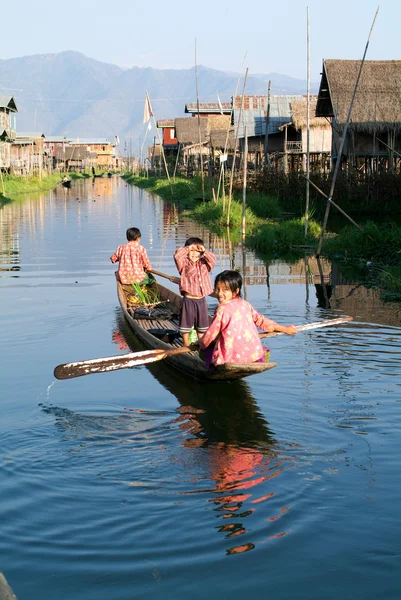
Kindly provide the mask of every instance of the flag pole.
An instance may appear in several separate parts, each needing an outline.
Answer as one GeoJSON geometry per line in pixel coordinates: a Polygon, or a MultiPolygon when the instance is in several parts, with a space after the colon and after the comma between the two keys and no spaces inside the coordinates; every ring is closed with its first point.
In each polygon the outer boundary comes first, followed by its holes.
{"type": "Polygon", "coordinates": [[[162,141],[159,134],[156,122],[148,93],[146,91],[145,109],[145,113],[147,107],[151,117],[152,117],[160,147],[166,172],[167,177],[170,187],[172,197],[174,193],[173,187],[169,173],[165,155],[163,147],[162,141]]]}

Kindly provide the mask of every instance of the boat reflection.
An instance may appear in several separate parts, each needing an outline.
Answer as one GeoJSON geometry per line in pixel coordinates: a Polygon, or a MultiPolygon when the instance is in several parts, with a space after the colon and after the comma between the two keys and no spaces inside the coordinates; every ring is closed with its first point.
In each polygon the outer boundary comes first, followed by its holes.
{"type": "MultiPolygon", "coordinates": [[[[291,450],[276,440],[259,408],[248,384],[244,381],[228,382],[197,382],[159,362],[145,365],[160,384],[173,394],[179,402],[178,415],[173,421],[185,434],[182,445],[191,455],[190,459],[202,473],[197,478],[191,475],[189,489],[178,492],[183,496],[203,495],[208,506],[212,508],[215,517],[224,521],[215,527],[231,543],[225,548],[226,554],[238,554],[255,548],[256,541],[241,538],[242,544],[232,543],[239,535],[247,538],[260,527],[269,532],[268,539],[285,536],[286,531],[277,531],[277,524],[269,526],[266,522],[274,523],[288,510],[288,506],[279,506],[273,482],[293,460],[291,455],[295,445],[291,445],[291,450]]],[[[126,348],[136,352],[144,348],[131,330],[118,309],[116,329],[113,333],[113,339],[120,349],[126,348]]],[[[266,534],[255,533],[260,543],[266,534]]]]}

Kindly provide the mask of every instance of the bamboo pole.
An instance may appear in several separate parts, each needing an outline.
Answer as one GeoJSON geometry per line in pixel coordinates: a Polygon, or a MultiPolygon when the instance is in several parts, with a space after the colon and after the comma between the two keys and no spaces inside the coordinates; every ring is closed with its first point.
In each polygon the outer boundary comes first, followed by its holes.
{"type": "MultiPolygon", "coordinates": [[[[230,222],[230,211],[232,195],[233,182],[235,167],[237,149],[239,132],[239,128],[243,112],[244,98],[247,80],[248,74],[248,67],[245,73],[244,82],[241,100],[241,104],[239,116],[236,131],[234,145],[234,151],[232,169],[231,168],[230,178],[229,193],[227,209],[227,220],[226,222],[228,226],[230,222]]],[[[235,101],[234,97],[233,104],[235,101]]]]}
{"type": "Polygon", "coordinates": [[[318,257],[320,256],[323,239],[327,224],[333,195],[337,176],[340,168],[342,152],[344,147],[345,141],[350,120],[353,106],[361,75],[370,40],[373,29],[380,6],[378,6],[371,27],[365,48],[353,93],[346,121],[341,139],[335,168],[326,207],[321,233],[318,244],[316,255],[318,257]]]}
{"type": "Polygon", "coordinates": [[[0,175],[2,187],[2,193],[4,197],[5,195],[5,188],[3,174],[1,168],[0,169],[0,175]]]}
{"type": "Polygon", "coordinates": [[[306,183],[306,194],[305,217],[305,238],[307,237],[308,229],[308,224],[310,193],[310,186],[309,182],[310,174],[310,32],[309,11],[309,7],[307,7],[307,138],[306,167],[306,174],[307,178],[306,183]]]}
{"type": "MultiPolygon", "coordinates": [[[[224,161],[220,165],[220,174],[218,187],[217,194],[217,200],[219,199],[220,193],[220,185],[222,180],[223,186],[223,212],[225,209],[225,197],[224,176],[224,172],[225,168],[224,165],[224,161]]],[[[226,132],[226,136],[224,148],[224,154],[227,154],[228,143],[229,139],[229,135],[234,109],[233,102],[232,102],[230,114],[230,119],[227,128],[226,132]]],[[[235,98],[237,94],[240,81],[241,77],[241,74],[239,74],[236,85],[233,98],[235,98]]],[[[240,73],[244,65],[246,58],[247,54],[246,52],[243,62],[241,66],[240,73]]]]}
{"type": "Polygon", "coordinates": [[[243,191],[242,214],[242,242],[244,243],[246,232],[246,198],[247,176],[247,172],[248,150],[248,143],[247,126],[245,126],[244,131],[244,154],[243,177],[243,191]]]}
{"type": "Polygon", "coordinates": [[[268,152],[269,129],[270,117],[270,113],[271,91],[271,80],[269,80],[268,85],[268,97],[267,101],[266,122],[266,127],[264,143],[264,164],[269,167],[270,163],[268,152]]]}
{"type": "Polygon", "coordinates": [[[354,225],[362,231],[364,229],[359,225],[342,209],[328,196],[312,181],[310,181],[310,184],[331,204],[341,213],[354,225]]]}
{"type": "Polygon", "coordinates": [[[199,150],[201,170],[202,199],[203,203],[205,201],[204,178],[203,166],[202,143],[201,135],[200,118],[200,109],[199,100],[198,83],[197,60],[197,41],[195,37],[195,77],[196,87],[197,109],[198,126],[199,144],[199,150]]]}
{"type": "Polygon", "coordinates": [[[148,93],[149,92],[146,92],[146,96],[149,103],[150,112],[152,117],[157,136],[160,146],[167,177],[170,187],[172,197],[174,194],[173,186],[170,177],[163,146],[162,140],[160,139],[160,135],[158,131],[157,125],[153,111],[148,93]]]}
{"type": "Polygon", "coordinates": [[[173,175],[173,179],[175,183],[175,181],[176,173],[178,165],[179,156],[180,154],[181,145],[179,142],[178,147],[177,154],[174,171],[173,175]]]}

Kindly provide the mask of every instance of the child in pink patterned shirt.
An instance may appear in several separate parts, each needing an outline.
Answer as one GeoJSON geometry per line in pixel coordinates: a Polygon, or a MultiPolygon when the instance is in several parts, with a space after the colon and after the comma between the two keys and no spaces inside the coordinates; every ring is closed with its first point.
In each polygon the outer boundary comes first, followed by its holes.
{"type": "Polygon", "coordinates": [[[146,278],[146,272],[151,270],[152,266],[149,259],[145,248],[140,245],[141,237],[141,232],[137,227],[133,227],[126,230],[126,235],[128,243],[124,245],[120,245],[110,259],[112,263],[119,262],[117,276],[120,282],[124,285],[130,285],[135,282],[141,283],[146,278]]]}
{"type": "Polygon", "coordinates": [[[205,361],[208,367],[213,367],[231,362],[243,363],[256,362],[265,362],[265,350],[262,345],[258,334],[257,327],[267,332],[281,332],[293,336],[297,330],[293,325],[283,326],[265,317],[259,313],[246,301],[241,298],[242,277],[237,271],[227,270],[215,276],[215,290],[219,303],[212,322],[202,338],[198,342],[201,349],[205,349],[211,346],[212,352],[205,352],[205,361]]]}
{"type": "Polygon", "coordinates": [[[205,249],[203,242],[200,238],[194,237],[190,237],[186,241],[184,246],[177,249],[173,256],[178,270],[181,276],[180,281],[180,292],[183,297],[183,301],[180,313],[180,320],[179,327],[183,340],[183,346],[189,346],[189,333],[193,326],[196,329],[199,339],[207,329],[209,325],[208,309],[206,300],[206,296],[212,292],[213,288],[210,277],[210,272],[216,264],[216,259],[213,253],[205,249]]]}

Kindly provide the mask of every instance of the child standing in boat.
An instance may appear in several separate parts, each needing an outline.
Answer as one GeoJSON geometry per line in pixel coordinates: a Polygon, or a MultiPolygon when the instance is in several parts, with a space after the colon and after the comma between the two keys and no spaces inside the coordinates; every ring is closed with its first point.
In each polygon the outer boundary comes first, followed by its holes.
{"type": "Polygon", "coordinates": [[[190,237],[186,241],[184,246],[177,249],[173,256],[178,270],[181,276],[180,283],[180,292],[183,297],[183,303],[181,308],[179,329],[182,335],[184,346],[189,346],[189,332],[193,327],[196,329],[199,339],[207,329],[209,325],[208,311],[206,297],[214,290],[210,278],[210,272],[216,264],[216,259],[213,253],[206,250],[203,242],[200,238],[194,237],[190,237]]]}
{"type": "Polygon", "coordinates": [[[131,286],[132,283],[140,283],[146,278],[147,272],[151,270],[152,266],[148,257],[146,249],[140,245],[141,237],[141,233],[139,229],[135,227],[130,227],[126,232],[128,243],[119,246],[114,254],[110,258],[112,263],[119,262],[117,277],[122,284],[131,286]]]}
{"type": "Polygon", "coordinates": [[[242,278],[238,271],[226,270],[216,276],[215,281],[215,293],[218,298],[219,303],[212,322],[203,337],[199,339],[199,345],[201,349],[208,349],[205,353],[205,362],[208,368],[231,362],[238,363],[265,362],[267,349],[262,346],[258,333],[257,327],[267,332],[281,332],[293,336],[297,331],[293,325],[283,326],[265,317],[259,313],[246,301],[241,298],[242,278]]]}

